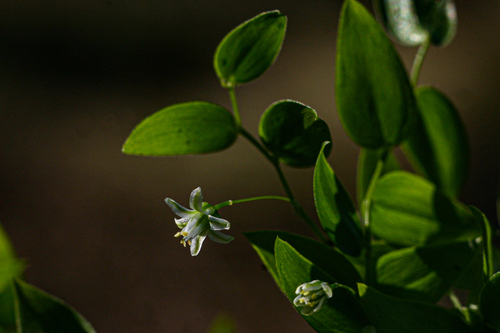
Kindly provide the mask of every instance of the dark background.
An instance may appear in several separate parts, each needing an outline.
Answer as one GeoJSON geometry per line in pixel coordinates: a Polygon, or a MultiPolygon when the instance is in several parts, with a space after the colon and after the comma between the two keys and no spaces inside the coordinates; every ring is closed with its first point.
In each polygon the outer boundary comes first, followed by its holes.
{"type": "MultiPolygon", "coordinates": [[[[333,92],[335,37],[341,1],[306,1],[287,0],[241,1],[218,0],[208,1],[68,1],[30,0],[0,1],[0,219],[20,256],[28,259],[27,280],[67,301],[88,318],[99,332],[205,332],[219,311],[231,312],[241,332],[312,332],[282,295],[240,232],[264,229],[283,229],[308,235],[308,230],[295,218],[287,204],[278,201],[241,204],[220,211],[233,224],[229,233],[237,239],[226,246],[207,241],[198,257],[192,258],[173,236],[178,230],[173,221],[174,216],[162,199],[168,196],[187,206],[190,192],[201,185],[206,200],[213,204],[232,199],[261,195],[284,194],[271,166],[249,143],[241,139],[227,151],[207,156],[164,158],[146,158],[121,155],[120,148],[129,133],[143,118],[168,105],[193,100],[206,100],[230,107],[229,99],[212,70],[212,55],[218,43],[233,27],[265,10],[279,9],[290,18],[284,46],[276,64],[260,80],[237,90],[244,125],[255,135],[260,114],[275,100],[291,98],[313,107],[330,126],[333,136],[333,152],[328,160],[353,196],[358,148],[348,140],[337,119],[333,92]]],[[[466,123],[472,147],[472,165],[463,200],[482,209],[495,222],[495,196],[499,172],[500,50],[500,2],[496,1],[457,1],[460,22],[457,36],[449,47],[430,50],[420,82],[437,86],[451,98],[466,123]]],[[[308,212],[315,216],[312,195],[312,170],[285,169],[294,190],[308,212]]],[[[409,67],[416,49],[398,48],[409,67]]]]}

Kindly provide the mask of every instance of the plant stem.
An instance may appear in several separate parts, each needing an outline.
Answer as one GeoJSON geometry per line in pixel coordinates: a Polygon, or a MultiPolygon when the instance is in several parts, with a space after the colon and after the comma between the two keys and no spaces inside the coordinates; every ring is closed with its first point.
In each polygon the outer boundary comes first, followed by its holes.
{"type": "Polygon", "coordinates": [[[365,256],[365,269],[366,267],[365,280],[367,285],[371,285],[375,279],[374,273],[374,268],[372,264],[372,253],[371,240],[372,236],[371,232],[370,219],[371,203],[374,189],[375,185],[382,173],[388,153],[386,150],[381,156],[377,162],[377,164],[364,197],[362,207],[364,234],[365,256]]]}
{"type": "Polygon", "coordinates": [[[464,308],[460,301],[460,300],[456,294],[452,291],[451,290],[448,294],[450,300],[456,309],[460,311],[464,318],[467,323],[470,323],[470,317],[468,311],[465,309],[464,308]]]}
{"type": "Polygon", "coordinates": [[[323,234],[321,230],[307,214],[301,206],[296,200],[286,179],[283,173],[278,159],[269,153],[249,132],[244,129],[241,123],[236,96],[233,88],[228,88],[232,104],[233,111],[240,134],[244,137],[263,154],[266,158],[274,167],[279,177],[281,183],[294,209],[294,211],[312,230],[321,241],[326,244],[331,244],[327,237],[323,234]]]}
{"type": "Polygon", "coordinates": [[[417,85],[423,62],[428,51],[430,46],[430,38],[426,38],[428,39],[422,44],[420,46],[415,57],[412,67],[411,71],[411,75],[410,77],[411,83],[414,87],[417,85]]]}
{"type": "Polygon", "coordinates": [[[228,90],[230,97],[232,105],[233,113],[235,118],[236,126],[241,128],[241,120],[238,107],[236,96],[235,89],[234,87],[229,87],[228,90]]]}
{"type": "Polygon", "coordinates": [[[260,197],[255,197],[243,199],[235,200],[229,200],[225,202],[218,204],[214,206],[216,210],[235,204],[253,201],[270,199],[286,201],[286,202],[290,202],[290,199],[286,197],[276,196],[258,196],[260,197]]]}

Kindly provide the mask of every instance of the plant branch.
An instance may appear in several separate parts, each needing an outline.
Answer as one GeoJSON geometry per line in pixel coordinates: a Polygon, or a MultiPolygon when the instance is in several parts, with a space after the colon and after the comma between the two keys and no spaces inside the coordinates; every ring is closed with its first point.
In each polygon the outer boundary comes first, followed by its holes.
{"type": "Polygon", "coordinates": [[[426,38],[428,39],[422,44],[420,46],[415,57],[412,67],[411,71],[411,75],[410,77],[411,83],[414,87],[417,85],[421,70],[422,65],[430,46],[430,38],[426,38]]]}

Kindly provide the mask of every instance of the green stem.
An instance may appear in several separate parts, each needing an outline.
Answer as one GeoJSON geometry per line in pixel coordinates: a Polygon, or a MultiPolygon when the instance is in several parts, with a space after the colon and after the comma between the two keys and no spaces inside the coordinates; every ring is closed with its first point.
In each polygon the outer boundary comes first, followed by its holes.
{"type": "Polygon", "coordinates": [[[279,177],[281,183],[294,209],[294,211],[312,230],[319,239],[326,244],[330,244],[329,239],[323,234],[321,230],[307,214],[298,202],[296,201],[292,191],[281,169],[279,161],[264,148],[250,133],[243,128],[240,118],[238,109],[238,105],[234,88],[229,88],[228,90],[230,95],[233,111],[240,134],[244,137],[263,154],[266,158],[274,167],[279,177]]]}
{"type": "Polygon", "coordinates": [[[214,206],[216,210],[235,204],[253,201],[270,199],[286,201],[286,202],[290,202],[290,199],[286,197],[276,196],[258,196],[260,197],[255,197],[243,199],[235,200],[229,200],[225,202],[218,204],[214,206]]]}
{"type": "Polygon", "coordinates": [[[410,79],[411,80],[411,84],[415,87],[417,85],[423,62],[428,51],[430,46],[430,38],[426,38],[428,39],[422,44],[420,46],[415,57],[412,67],[410,79]]]}
{"type": "Polygon", "coordinates": [[[452,291],[451,290],[448,294],[450,300],[453,305],[456,309],[460,311],[464,318],[467,323],[470,323],[470,317],[468,311],[463,306],[457,295],[452,291]]]}
{"type": "Polygon", "coordinates": [[[237,127],[241,127],[241,120],[238,107],[236,96],[235,89],[234,87],[229,87],[228,90],[230,97],[232,105],[233,112],[235,119],[236,125],[237,127]]]}
{"type": "Polygon", "coordinates": [[[376,167],[372,176],[363,201],[362,208],[364,234],[365,256],[365,264],[366,272],[365,276],[366,284],[371,285],[375,281],[374,268],[372,264],[372,253],[371,240],[372,238],[370,221],[371,205],[373,193],[375,185],[382,173],[384,168],[385,162],[388,153],[386,150],[381,156],[377,163],[376,167]]]}

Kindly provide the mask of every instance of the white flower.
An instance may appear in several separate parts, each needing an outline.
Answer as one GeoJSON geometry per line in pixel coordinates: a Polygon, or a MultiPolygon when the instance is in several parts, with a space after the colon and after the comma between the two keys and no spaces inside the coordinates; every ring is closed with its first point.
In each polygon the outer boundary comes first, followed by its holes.
{"type": "Polygon", "coordinates": [[[295,292],[298,296],[294,299],[293,304],[297,307],[305,307],[300,311],[304,315],[311,315],[316,312],[320,310],[327,299],[333,296],[332,289],[328,283],[317,280],[313,280],[313,281],[299,285],[295,292]]]}
{"type": "Polygon", "coordinates": [[[175,234],[175,237],[183,236],[181,243],[185,246],[189,243],[191,255],[196,256],[200,251],[203,242],[207,236],[212,240],[216,242],[226,244],[233,240],[233,237],[223,234],[218,230],[228,230],[231,224],[226,220],[220,218],[213,206],[203,201],[202,192],[200,186],[191,192],[189,201],[189,205],[191,209],[187,209],[170,198],[166,198],[165,201],[175,214],[181,218],[175,219],[177,226],[183,230],[175,234]]]}

